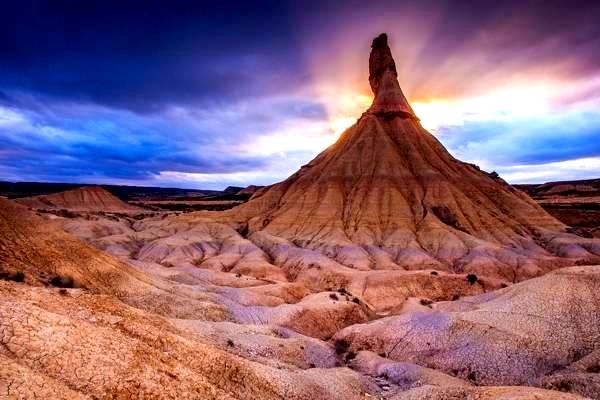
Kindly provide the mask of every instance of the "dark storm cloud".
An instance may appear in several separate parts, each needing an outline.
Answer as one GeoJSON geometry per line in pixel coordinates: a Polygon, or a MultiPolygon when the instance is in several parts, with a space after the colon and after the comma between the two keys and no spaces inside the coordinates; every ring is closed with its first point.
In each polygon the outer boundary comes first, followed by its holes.
{"type": "MultiPolygon", "coordinates": [[[[410,99],[450,97],[495,87],[510,79],[544,78],[559,74],[563,77],[577,79],[600,73],[600,55],[600,1],[541,1],[535,0],[505,1],[444,1],[434,0],[412,1],[382,1],[366,2],[352,0],[341,2],[327,2],[297,7],[304,20],[314,22],[300,24],[301,33],[309,38],[312,51],[323,53],[317,64],[325,70],[342,55],[345,60],[358,48],[362,54],[368,51],[369,40],[357,42],[356,38],[369,38],[381,31],[387,31],[395,55],[402,86],[410,99]],[[335,51],[343,46],[351,48],[349,52],[335,51]]],[[[361,74],[357,74],[355,84],[368,88],[361,74]]],[[[366,70],[365,57],[358,60],[366,70]]]]}
{"type": "Polygon", "coordinates": [[[303,78],[295,38],[290,31],[286,6],[279,2],[263,3],[262,9],[252,2],[144,1],[111,2],[107,1],[23,1],[3,4],[0,20],[0,56],[2,60],[0,87],[31,91],[62,98],[76,99],[138,110],[156,110],[173,103],[227,103],[233,99],[271,92],[288,90],[303,78]]]}
{"type": "Polygon", "coordinates": [[[249,106],[244,104],[224,110],[201,111],[178,108],[159,114],[149,115],[91,105],[79,105],[75,103],[58,103],[42,106],[27,99],[20,99],[21,109],[0,107],[0,167],[0,172],[7,177],[18,176],[24,180],[79,181],[93,179],[113,179],[129,182],[154,180],[164,171],[175,171],[183,173],[222,174],[244,172],[268,168],[271,158],[243,152],[243,144],[262,134],[277,131],[281,123],[281,118],[301,123],[323,117],[318,105],[294,99],[264,99],[256,109],[245,110],[249,106]]]}
{"type": "Polygon", "coordinates": [[[600,75],[600,3],[575,1],[391,1],[215,2],[193,1],[40,1],[24,0],[3,3],[0,12],[0,178],[64,181],[104,181],[149,182],[166,170],[186,174],[231,174],[261,171],[274,176],[287,168],[291,170],[311,158],[310,152],[288,152],[275,161],[269,152],[248,151],[258,137],[292,137],[305,128],[329,134],[328,128],[316,127],[316,122],[328,123],[331,105],[340,100],[337,91],[327,100],[314,95],[323,79],[341,88],[348,70],[357,78],[349,84],[368,90],[366,62],[371,34],[389,31],[403,86],[410,98],[449,98],[494,89],[510,79],[529,80],[555,76],[583,83],[580,88],[560,98],[563,116],[540,120],[480,121],[442,128],[439,133],[452,150],[468,159],[483,158],[499,165],[548,162],[600,155],[596,144],[600,123],[597,113],[567,109],[578,102],[600,100],[600,85],[588,85],[592,77],[600,75]],[[289,127],[302,128],[290,133],[283,135],[289,127]],[[281,168],[287,156],[288,167],[281,168]]]}
{"type": "MultiPolygon", "coordinates": [[[[346,40],[355,42],[361,26],[373,26],[403,33],[395,45],[400,48],[418,40],[424,40],[414,69],[405,85],[409,93],[454,92],[478,82],[485,84],[505,67],[516,74],[549,60],[565,60],[570,73],[585,73],[597,69],[600,62],[600,3],[588,1],[418,1],[312,1],[300,2],[265,1],[257,2],[238,1],[218,2],[190,1],[25,1],[4,3],[0,15],[0,89],[24,90],[61,98],[74,99],[140,111],[155,111],[172,104],[199,104],[203,106],[227,104],[238,99],[292,91],[310,82],[312,72],[305,66],[304,50],[327,47],[330,31],[347,30],[346,40]],[[460,71],[464,76],[448,76],[443,63],[461,57],[471,60],[472,71],[460,71]],[[414,20],[418,29],[407,34],[401,28],[407,18],[414,20]],[[472,60],[474,53],[485,59],[486,69],[472,60]]],[[[360,48],[368,48],[368,38],[361,37],[360,48]]]]}

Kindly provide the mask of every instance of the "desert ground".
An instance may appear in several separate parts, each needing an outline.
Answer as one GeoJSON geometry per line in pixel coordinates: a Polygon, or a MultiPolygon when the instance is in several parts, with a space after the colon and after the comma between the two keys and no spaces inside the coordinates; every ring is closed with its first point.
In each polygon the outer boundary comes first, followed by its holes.
{"type": "Polygon", "coordinates": [[[15,399],[389,399],[600,399],[600,196],[598,182],[571,182],[513,187],[496,174],[454,158],[422,125],[399,87],[395,64],[385,34],[374,39],[369,60],[369,81],[374,97],[372,106],[331,146],[284,181],[268,187],[235,188],[226,193],[204,193],[126,198],[96,185],[0,200],[0,398],[15,399]]]}

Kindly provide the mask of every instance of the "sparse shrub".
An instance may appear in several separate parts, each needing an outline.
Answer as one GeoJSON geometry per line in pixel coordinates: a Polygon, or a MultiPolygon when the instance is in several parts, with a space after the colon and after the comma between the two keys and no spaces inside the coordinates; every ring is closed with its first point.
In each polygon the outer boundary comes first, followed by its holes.
{"type": "Polygon", "coordinates": [[[314,363],[310,363],[309,366],[309,368],[316,368],[316,365],[314,363]]]}
{"type": "Polygon", "coordinates": [[[346,362],[348,362],[354,359],[355,359],[356,355],[356,353],[352,352],[348,352],[345,357],[346,362]]]}
{"type": "Polygon", "coordinates": [[[428,299],[420,299],[420,304],[424,306],[429,306],[434,302],[428,299]]]}
{"type": "Polygon", "coordinates": [[[432,271],[431,274],[433,276],[437,276],[440,274],[436,271],[432,271]]]}
{"type": "Polygon", "coordinates": [[[432,211],[435,216],[442,222],[447,225],[464,232],[469,233],[468,230],[461,225],[455,213],[449,208],[444,206],[438,207],[432,207],[432,211]]]}
{"type": "Polygon", "coordinates": [[[338,293],[343,294],[348,294],[348,293],[344,287],[338,289],[338,293]]]}
{"type": "Polygon", "coordinates": [[[71,277],[67,276],[59,277],[61,276],[55,276],[51,278],[50,278],[48,282],[51,285],[55,287],[64,288],[74,288],[75,286],[74,280],[71,277]]]}
{"type": "Polygon", "coordinates": [[[337,295],[335,293],[331,293],[330,295],[329,293],[329,297],[333,300],[337,301],[339,299],[337,295]]]}
{"type": "Polygon", "coordinates": [[[67,296],[68,295],[68,291],[66,289],[62,288],[59,290],[59,294],[63,296],[67,296]]]}
{"type": "Polygon", "coordinates": [[[61,209],[56,212],[56,215],[66,218],[75,218],[79,216],[79,214],[72,212],[66,209],[61,209]]]}
{"type": "Polygon", "coordinates": [[[334,344],[335,350],[337,354],[341,354],[346,353],[350,346],[350,343],[347,341],[343,339],[337,339],[334,344]]]}
{"type": "Polygon", "coordinates": [[[237,278],[241,278],[242,274],[241,276],[241,273],[236,273],[235,277],[237,278]]]}
{"type": "Polygon", "coordinates": [[[300,346],[300,349],[303,350],[306,348],[304,346],[300,346]]]}
{"type": "Polygon", "coordinates": [[[456,294],[452,296],[452,301],[456,301],[460,299],[460,296],[457,294],[456,294]]]}
{"type": "Polygon", "coordinates": [[[566,381],[559,381],[557,384],[553,385],[558,391],[565,392],[570,392],[572,388],[570,383],[566,381]]]}
{"type": "Polygon", "coordinates": [[[506,288],[509,286],[505,283],[502,283],[501,286],[501,288],[506,288]]]}
{"type": "Polygon", "coordinates": [[[468,379],[469,380],[473,382],[476,381],[476,376],[475,372],[471,371],[471,373],[470,371],[467,377],[468,379]]]}
{"type": "Polygon", "coordinates": [[[24,282],[25,278],[25,277],[24,273],[19,271],[19,272],[12,273],[6,272],[0,272],[0,279],[5,280],[17,282],[19,283],[24,282]]]}
{"type": "Polygon", "coordinates": [[[388,355],[384,352],[380,352],[378,355],[383,358],[386,358],[387,356],[388,355]]]}
{"type": "Polygon", "coordinates": [[[360,304],[360,301],[357,297],[353,297],[352,302],[356,304],[360,304]]]}
{"type": "Polygon", "coordinates": [[[468,282],[472,285],[476,283],[478,280],[478,279],[477,275],[473,274],[468,274],[466,278],[468,282]]]}
{"type": "Polygon", "coordinates": [[[587,367],[586,371],[590,373],[600,373],[600,364],[595,364],[597,365],[594,365],[587,367]]]}
{"type": "Polygon", "coordinates": [[[233,340],[229,339],[227,341],[227,346],[230,347],[234,347],[235,344],[234,344],[233,340]]]}

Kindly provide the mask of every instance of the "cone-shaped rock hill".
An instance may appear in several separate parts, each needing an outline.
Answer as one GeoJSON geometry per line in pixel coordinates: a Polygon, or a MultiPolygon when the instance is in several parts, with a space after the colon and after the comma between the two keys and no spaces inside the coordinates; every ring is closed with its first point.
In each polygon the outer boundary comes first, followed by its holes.
{"type": "Polygon", "coordinates": [[[372,106],[331,146],[285,181],[266,188],[259,192],[247,203],[225,214],[240,223],[248,223],[247,232],[287,239],[297,246],[317,250],[347,266],[360,269],[382,268],[387,269],[441,268],[457,271],[474,271],[507,277],[507,271],[534,277],[547,269],[574,262],[563,258],[596,259],[600,249],[598,244],[566,233],[567,227],[547,213],[524,193],[512,187],[494,174],[489,174],[472,165],[455,159],[433,135],[423,128],[399,86],[396,69],[386,35],[382,34],[373,41],[369,62],[370,84],[375,96],[372,106]]]}

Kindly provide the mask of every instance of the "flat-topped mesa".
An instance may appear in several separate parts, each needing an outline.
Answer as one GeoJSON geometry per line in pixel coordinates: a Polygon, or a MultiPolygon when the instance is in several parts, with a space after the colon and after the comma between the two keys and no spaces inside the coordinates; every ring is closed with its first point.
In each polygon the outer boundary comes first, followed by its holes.
{"type": "Polygon", "coordinates": [[[395,63],[390,49],[387,42],[387,35],[382,33],[372,41],[372,48],[369,59],[369,82],[375,97],[371,106],[367,112],[375,114],[381,114],[391,116],[398,116],[404,118],[417,118],[401,89],[397,79],[397,73],[395,63]]]}

